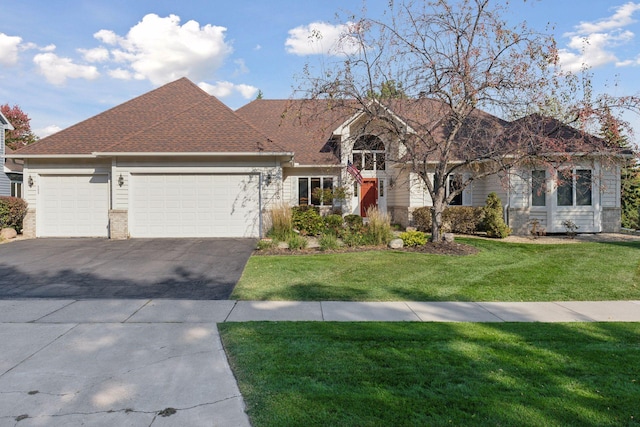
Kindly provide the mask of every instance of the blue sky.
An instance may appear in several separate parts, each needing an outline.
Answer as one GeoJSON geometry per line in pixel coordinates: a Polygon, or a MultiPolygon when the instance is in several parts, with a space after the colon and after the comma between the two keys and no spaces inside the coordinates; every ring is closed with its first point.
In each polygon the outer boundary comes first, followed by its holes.
{"type": "MultiPolygon", "coordinates": [[[[289,98],[305,63],[327,56],[331,37],[340,33],[341,20],[336,17],[363,10],[361,0],[327,0],[316,2],[293,0],[241,0],[231,1],[209,0],[45,0],[0,1],[0,103],[18,104],[31,118],[32,130],[41,137],[85,119],[167,82],[185,76],[235,109],[255,98],[260,89],[266,98],[289,98]],[[311,28],[319,28],[323,35],[323,46],[310,47],[307,37],[311,28]]],[[[640,0],[512,0],[507,18],[512,24],[525,20],[533,28],[544,30],[549,27],[556,38],[565,67],[578,67],[584,62],[592,66],[594,89],[617,95],[640,95],[640,21],[640,0]]],[[[366,7],[369,15],[379,14],[387,1],[369,1],[366,7]]],[[[628,115],[637,132],[640,133],[640,118],[628,115]]]]}

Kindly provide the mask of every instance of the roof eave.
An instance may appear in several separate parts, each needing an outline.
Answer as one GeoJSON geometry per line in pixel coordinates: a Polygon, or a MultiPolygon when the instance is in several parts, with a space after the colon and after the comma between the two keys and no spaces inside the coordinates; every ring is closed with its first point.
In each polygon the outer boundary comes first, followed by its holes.
{"type": "Polygon", "coordinates": [[[264,151],[262,152],[94,152],[91,154],[95,157],[113,157],[117,156],[124,157],[143,157],[147,156],[158,157],[192,157],[196,156],[217,157],[286,157],[294,157],[294,152],[270,152],[264,151]]]}

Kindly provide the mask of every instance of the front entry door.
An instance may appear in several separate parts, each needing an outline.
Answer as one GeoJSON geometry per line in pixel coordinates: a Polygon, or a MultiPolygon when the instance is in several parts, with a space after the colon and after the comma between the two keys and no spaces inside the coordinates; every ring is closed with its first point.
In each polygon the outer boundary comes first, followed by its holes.
{"type": "Polygon", "coordinates": [[[366,217],[366,210],[370,207],[376,207],[378,198],[377,185],[377,179],[364,179],[361,185],[360,208],[360,213],[362,217],[366,217]]]}

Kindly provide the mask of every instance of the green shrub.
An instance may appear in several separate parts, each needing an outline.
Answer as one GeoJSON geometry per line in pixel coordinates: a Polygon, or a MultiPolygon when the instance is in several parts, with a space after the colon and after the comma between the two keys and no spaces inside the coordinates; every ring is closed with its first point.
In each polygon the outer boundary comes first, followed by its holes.
{"type": "Polygon", "coordinates": [[[256,250],[263,250],[272,248],[275,244],[273,240],[271,239],[262,239],[257,242],[256,250]]]}
{"type": "Polygon", "coordinates": [[[287,243],[289,247],[290,250],[302,249],[306,248],[308,243],[305,237],[294,233],[287,239],[287,243]]]}
{"type": "Polygon", "coordinates": [[[299,234],[306,235],[315,236],[320,234],[324,227],[324,222],[318,208],[314,206],[298,206],[293,208],[292,209],[292,219],[293,227],[301,233],[299,234]]]}
{"type": "Polygon", "coordinates": [[[424,246],[427,242],[427,236],[424,232],[418,231],[408,231],[400,234],[399,236],[402,240],[405,247],[424,246]]]}
{"type": "Polygon", "coordinates": [[[387,244],[393,236],[390,223],[390,216],[387,214],[380,211],[375,207],[372,207],[367,210],[368,223],[364,231],[364,239],[366,243],[377,246],[387,244]]]}
{"type": "Polygon", "coordinates": [[[427,232],[431,231],[432,225],[432,208],[428,206],[424,206],[414,210],[412,216],[413,214],[413,222],[415,227],[420,231],[427,232]]]}
{"type": "Polygon", "coordinates": [[[269,235],[280,241],[286,241],[293,231],[292,211],[290,207],[285,205],[275,206],[270,212],[270,215],[272,227],[269,235]]]}
{"type": "Polygon", "coordinates": [[[324,221],[325,231],[328,233],[334,234],[336,237],[340,234],[343,228],[343,219],[341,215],[331,214],[324,217],[324,221]]]}
{"type": "Polygon", "coordinates": [[[348,230],[361,230],[363,227],[363,219],[361,216],[353,214],[349,214],[351,215],[346,215],[344,218],[344,222],[348,230]]]}
{"type": "Polygon", "coordinates": [[[483,222],[484,214],[484,209],[481,207],[476,208],[468,206],[450,206],[444,209],[442,218],[443,220],[443,231],[464,234],[472,234],[478,231],[483,222]]]}
{"type": "Polygon", "coordinates": [[[504,223],[501,200],[494,191],[488,195],[485,208],[484,206],[484,216],[483,225],[488,237],[505,238],[511,233],[511,229],[504,223]]]}
{"type": "Polygon", "coordinates": [[[339,248],[340,246],[338,239],[336,235],[332,233],[327,233],[320,236],[319,240],[320,250],[324,251],[329,250],[334,250],[339,248]]]}
{"type": "Polygon", "coordinates": [[[8,197],[0,196],[0,228],[14,228],[17,232],[21,232],[23,227],[23,220],[27,211],[27,204],[23,199],[14,197],[8,197]]]}
{"type": "Polygon", "coordinates": [[[364,236],[362,232],[358,230],[347,229],[343,232],[342,239],[344,244],[349,247],[358,247],[364,245],[365,241],[364,236]]]}

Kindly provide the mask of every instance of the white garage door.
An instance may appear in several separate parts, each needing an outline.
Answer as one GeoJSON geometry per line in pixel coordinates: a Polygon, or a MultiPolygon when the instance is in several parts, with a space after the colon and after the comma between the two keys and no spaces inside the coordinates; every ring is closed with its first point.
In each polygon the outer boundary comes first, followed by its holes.
{"type": "Polygon", "coordinates": [[[130,195],[129,229],[131,237],[259,237],[259,175],[174,174],[134,174],[131,179],[130,195]]]}
{"type": "Polygon", "coordinates": [[[44,175],[39,178],[39,196],[37,212],[38,222],[36,228],[38,236],[43,237],[108,237],[108,218],[109,202],[108,175],[44,175]]]}

